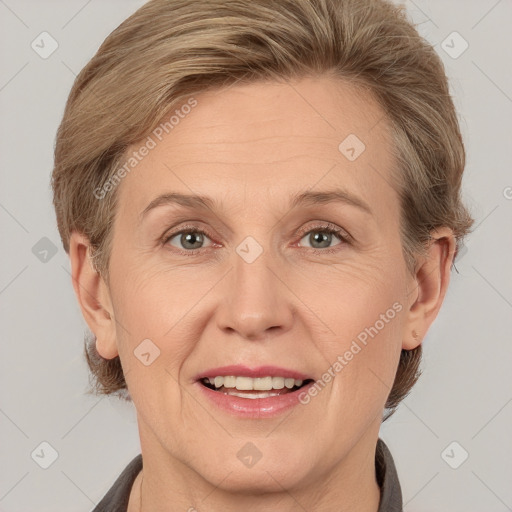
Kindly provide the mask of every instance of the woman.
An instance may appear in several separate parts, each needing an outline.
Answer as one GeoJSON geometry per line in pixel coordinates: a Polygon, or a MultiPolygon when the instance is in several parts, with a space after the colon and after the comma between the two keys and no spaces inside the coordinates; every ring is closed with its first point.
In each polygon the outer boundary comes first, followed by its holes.
{"type": "Polygon", "coordinates": [[[76,296],[93,336],[85,351],[98,393],[121,393],[135,404],[142,453],[132,461],[94,511],[283,511],[293,510],[382,512],[402,510],[401,488],[391,454],[379,436],[380,426],[409,392],[420,374],[421,342],[441,307],[449,282],[454,255],[473,222],[459,198],[465,153],[441,60],[408,21],[402,9],[382,0],[227,0],[205,1],[151,0],[113,31],[75,81],[57,137],[53,186],[58,225],[65,250],[69,253],[76,296]]]}

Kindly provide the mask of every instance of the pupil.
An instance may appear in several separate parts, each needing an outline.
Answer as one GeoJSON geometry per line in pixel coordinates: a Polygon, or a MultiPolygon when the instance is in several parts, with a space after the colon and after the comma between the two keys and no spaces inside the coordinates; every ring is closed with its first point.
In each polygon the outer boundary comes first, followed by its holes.
{"type": "MultiPolygon", "coordinates": [[[[316,232],[316,234],[313,234],[313,240],[316,242],[314,243],[318,242],[318,239],[324,239],[324,243],[325,241],[328,242],[321,247],[328,247],[330,242],[330,241],[329,237],[332,235],[325,234],[321,234],[321,232],[316,232]]],[[[320,240],[320,243],[322,243],[322,240],[320,240]]]]}
{"type": "MultiPolygon", "coordinates": [[[[198,243],[199,245],[201,244],[201,240],[200,239],[197,243],[197,238],[201,239],[201,234],[197,233],[189,233],[185,235],[182,235],[182,244],[186,247],[186,243],[190,243],[193,245],[198,243]]],[[[193,249],[198,247],[192,247],[193,249]]]]}

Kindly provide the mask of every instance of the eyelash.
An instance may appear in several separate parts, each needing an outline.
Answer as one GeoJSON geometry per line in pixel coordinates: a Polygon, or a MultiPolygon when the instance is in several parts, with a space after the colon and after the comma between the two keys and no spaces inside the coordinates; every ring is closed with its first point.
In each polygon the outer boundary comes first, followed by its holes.
{"type": "MultiPolygon", "coordinates": [[[[344,230],[331,223],[327,223],[298,231],[296,236],[300,236],[299,242],[306,234],[313,232],[322,232],[336,235],[342,243],[330,248],[322,249],[308,248],[311,252],[318,253],[331,254],[338,251],[337,246],[345,244],[351,244],[352,240],[350,235],[344,230]]],[[[206,230],[200,229],[196,226],[191,225],[187,225],[177,231],[164,235],[161,242],[164,247],[170,240],[176,236],[185,233],[196,233],[205,235],[212,240],[213,236],[206,230]]],[[[173,248],[178,254],[188,256],[195,256],[199,251],[210,248],[202,248],[184,251],[173,247],[173,248]]]]}

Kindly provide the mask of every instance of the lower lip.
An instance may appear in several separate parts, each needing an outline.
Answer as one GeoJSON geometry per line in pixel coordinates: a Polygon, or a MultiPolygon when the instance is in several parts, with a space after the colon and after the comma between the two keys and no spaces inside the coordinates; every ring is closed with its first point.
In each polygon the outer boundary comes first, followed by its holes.
{"type": "Polygon", "coordinates": [[[315,382],[311,382],[295,391],[270,397],[253,399],[234,396],[213,390],[197,382],[196,384],[208,399],[212,401],[216,406],[225,411],[238,417],[253,418],[268,418],[276,416],[301,403],[299,397],[311,387],[315,382]]]}

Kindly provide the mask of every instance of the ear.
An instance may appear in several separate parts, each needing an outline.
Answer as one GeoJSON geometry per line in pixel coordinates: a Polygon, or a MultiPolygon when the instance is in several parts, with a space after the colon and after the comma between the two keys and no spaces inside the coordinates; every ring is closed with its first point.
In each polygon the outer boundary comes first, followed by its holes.
{"type": "Polygon", "coordinates": [[[75,231],[71,235],[69,253],[73,286],[84,318],[90,329],[96,335],[96,347],[99,354],[106,359],[112,359],[118,355],[116,339],[115,321],[109,289],[103,278],[93,265],[91,258],[90,241],[83,235],[75,231]]]}
{"type": "Polygon", "coordinates": [[[439,312],[449,284],[451,268],[455,254],[456,245],[453,231],[449,228],[444,227],[432,231],[426,257],[419,259],[412,282],[412,286],[408,292],[409,304],[403,337],[402,349],[411,350],[420,345],[427,331],[439,312]]]}

